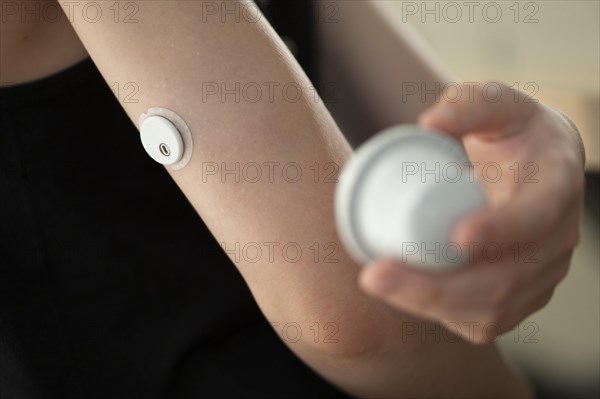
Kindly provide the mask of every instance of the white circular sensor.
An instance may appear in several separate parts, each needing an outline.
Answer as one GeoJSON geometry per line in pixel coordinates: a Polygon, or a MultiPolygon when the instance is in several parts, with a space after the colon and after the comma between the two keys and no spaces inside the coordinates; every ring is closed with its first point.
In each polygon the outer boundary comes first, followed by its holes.
{"type": "Polygon", "coordinates": [[[180,133],[176,127],[167,119],[161,116],[154,115],[146,118],[141,125],[140,134],[143,146],[149,156],[157,162],[164,165],[172,165],[181,160],[184,152],[184,144],[180,133]]]}
{"type": "Polygon", "coordinates": [[[486,206],[486,198],[484,190],[476,180],[465,151],[457,141],[435,131],[425,130],[413,125],[405,125],[388,129],[369,140],[357,150],[342,172],[336,191],[336,220],[341,239],[348,251],[359,263],[364,264],[380,258],[391,258],[419,267],[441,270],[463,264],[468,255],[459,243],[451,242],[452,234],[459,221],[469,214],[486,206]]]}

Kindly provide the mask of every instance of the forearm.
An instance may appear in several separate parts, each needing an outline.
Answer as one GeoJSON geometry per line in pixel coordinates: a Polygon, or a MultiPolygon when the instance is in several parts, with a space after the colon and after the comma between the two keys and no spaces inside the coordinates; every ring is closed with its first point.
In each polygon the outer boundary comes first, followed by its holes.
{"type": "Polygon", "coordinates": [[[316,3],[325,9],[318,14],[327,16],[327,9],[335,21],[324,20],[318,25],[322,48],[323,62],[332,63],[345,72],[341,75],[349,78],[339,84],[352,86],[352,91],[359,94],[361,103],[365,108],[362,112],[367,112],[376,122],[382,128],[401,123],[414,123],[421,112],[437,101],[445,84],[454,80],[448,68],[435,54],[421,36],[406,22],[401,22],[398,7],[394,2],[384,1],[366,1],[350,2],[343,0],[316,3]]]}
{"type": "MultiPolygon", "coordinates": [[[[78,18],[72,23],[107,82],[135,82],[139,88],[138,102],[123,103],[124,108],[134,123],[150,107],[164,107],[177,112],[187,123],[194,137],[193,158],[183,170],[169,172],[218,240],[224,244],[267,318],[278,323],[294,322],[301,325],[335,323],[338,343],[323,342],[305,334],[291,347],[309,365],[341,387],[356,394],[400,396],[420,387],[407,381],[417,373],[424,382],[431,370],[409,370],[410,364],[430,365],[430,359],[457,351],[471,354],[477,362],[489,362],[505,376],[505,365],[495,360],[494,348],[478,348],[460,344],[424,345],[416,341],[403,344],[397,339],[407,318],[366,297],[356,287],[358,268],[341,249],[335,232],[332,203],[334,184],[325,181],[326,165],[343,165],[351,154],[350,148],[321,102],[315,98],[307,78],[265,21],[221,23],[220,19],[202,23],[203,4],[197,1],[184,2],[155,1],[139,3],[138,24],[116,24],[109,18],[92,24],[78,18]],[[265,93],[260,101],[249,101],[242,92],[239,100],[234,95],[203,96],[202,90],[207,82],[234,88],[236,84],[277,82],[274,98],[265,93]],[[235,174],[207,175],[207,164],[223,171],[253,165],[251,178],[243,174],[237,183],[235,174]],[[283,89],[286,84],[296,84],[304,95],[295,103],[283,89]],[[337,263],[325,263],[325,247],[330,244],[337,249],[329,259],[337,263]],[[260,257],[242,252],[249,246],[263,248],[260,257]],[[255,180],[256,164],[262,169],[262,178],[255,180]],[[293,248],[301,248],[303,254],[298,260],[293,248]],[[286,171],[282,168],[292,162],[298,165],[286,171]],[[320,177],[315,180],[314,167],[320,170],[320,177]],[[292,248],[286,255],[281,251],[287,246],[292,248]],[[296,181],[296,171],[301,171],[302,177],[296,181]],[[434,352],[433,347],[446,349],[434,352]],[[315,247],[321,250],[315,257],[315,247]]],[[[467,387],[468,375],[457,370],[455,377],[461,377],[467,387]]]]}

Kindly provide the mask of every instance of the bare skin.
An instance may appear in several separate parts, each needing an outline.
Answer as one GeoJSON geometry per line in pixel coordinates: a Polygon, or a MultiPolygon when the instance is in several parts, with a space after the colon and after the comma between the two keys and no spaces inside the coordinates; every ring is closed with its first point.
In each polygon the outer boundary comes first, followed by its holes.
{"type": "MultiPolygon", "coordinates": [[[[87,51],[75,33],[67,18],[61,18],[54,23],[51,19],[43,18],[34,19],[36,14],[22,18],[21,9],[14,9],[15,14],[11,14],[12,7],[19,6],[17,2],[0,1],[5,21],[0,22],[0,85],[5,86],[13,85],[39,79],[64,69],[88,57],[87,51]]],[[[59,6],[55,0],[39,1],[37,7],[41,7],[46,4],[59,6]]],[[[35,9],[36,5],[31,2],[30,9],[35,9]]]]}
{"type": "MultiPolygon", "coordinates": [[[[306,177],[312,165],[344,164],[353,152],[321,101],[306,95],[294,103],[276,94],[275,101],[234,101],[212,96],[205,101],[199,93],[205,82],[294,82],[306,93],[311,93],[310,83],[288,51],[266,22],[197,23],[202,11],[200,2],[140,2],[139,24],[116,24],[108,18],[93,24],[80,18],[73,18],[74,31],[66,18],[52,24],[15,22],[1,25],[2,43],[0,83],[13,84],[34,80],[65,68],[91,55],[108,83],[136,81],[140,88],[139,103],[122,104],[133,122],[150,107],[161,106],[176,110],[193,130],[196,146],[192,160],[183,171],[169,172],[216,237],[230,249],[249,243],[297,243],[305,251],[316,242],[321,248],[330,243],[337,248],[336,263],[324,263],[322,254],[316,261],[310,256],[293,263],[276,256],[274,262],[251,262],[228,253],[250,287],[263,312],[269,320],[280,323],[336,323],[338,344],[315,342],[307,336],[289,347],[303,360],[326,379],[353,395],[366,397],[531,397],[529,387],[504,362],[493,344],[474,346],[462,340],[423,339],[419,334],[405,337],[408,323],[422,323],[420,316],[431,316],[408,303],[407,299],[387,301],[404,311],[398,311],[365,294],[357,283],[361,269],[343,251],[336,234],[332,206],[334,185],[319,179],[316,183],[311,177],[289,184],[277,168],[274,181],[264,179],[256,183],[236,183],[232,179],[206,178],[206,162],[224,163],[230,170],[238,163],[297,163],[306,177]],[[177,21],[178,30],[164,24],[164,20],[177,21]]],[[[413,119],[427,104],[416,104],[404,120],[413,119]]],[[[384,111],[386,124],[393,120],[393,109],[384,111]]],[[[436,80],[433,67],[422,80],[436,80]]]]}

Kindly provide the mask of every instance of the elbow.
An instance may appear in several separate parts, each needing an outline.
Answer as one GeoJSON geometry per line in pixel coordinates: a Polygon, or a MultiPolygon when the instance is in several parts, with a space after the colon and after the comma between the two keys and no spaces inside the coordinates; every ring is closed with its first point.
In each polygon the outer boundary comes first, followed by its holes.
{"type": "Polygon", "coordinates": [[[347,306],[339,307],[328,305],[323,305],[317,311],[311,309],[301,313],[303,322],[272,323],[273,327],[282,340],[294,350],[310,353],[331,359],[355,360],[372,356],[386,346],[386,339],[389,335],[389,321],[387,315],[369,308],[360,306],[347,306]]]}

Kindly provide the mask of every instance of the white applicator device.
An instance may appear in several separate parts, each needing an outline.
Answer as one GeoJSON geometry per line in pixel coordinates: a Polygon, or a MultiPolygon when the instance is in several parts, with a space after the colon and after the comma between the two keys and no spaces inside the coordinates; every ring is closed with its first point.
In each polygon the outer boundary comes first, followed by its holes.
{"type": "Polygon", "coordinates": [[[425,130],[415,125],[404,125],[385,130],[361,146],[343,170],[337,188],[335,201],[337,226],[342,241],[349,252],[359,263],[364,264],[379,258],[395,259],[408,264],[433,270],[447,269],[464,263],[468,255],[458,244],[451,241],[453,231],[459,221],[469,214],[486,206],[486,197],[483,189],[476,180],[463,147],[455,140],[433,130],[425,130]]]}

